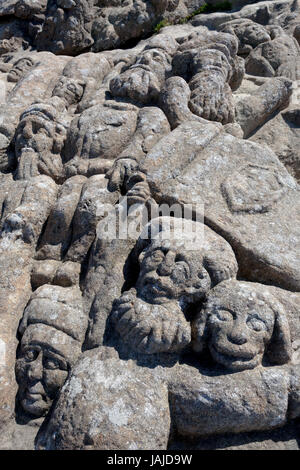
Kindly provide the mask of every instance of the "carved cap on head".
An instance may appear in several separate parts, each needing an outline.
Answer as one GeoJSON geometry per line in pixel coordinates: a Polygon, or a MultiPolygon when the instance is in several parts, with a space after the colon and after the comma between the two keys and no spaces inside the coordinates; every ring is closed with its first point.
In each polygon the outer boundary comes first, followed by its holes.
{"type": "Polygon", "coordinates": [[[168,53],[170,55],[174,54],[176,51],[178,47],[176,40],[172,37],[166,34],[159,34],[151,39],[145,47],[144,50],[155,49],[161,49],[168,53]]]}
{"type": "Polygon", "coordinates": [[[19,332],[22,336],[28,326],[34,324],[44,324],[63,332],[75,340],[82,344],[84,340],[87,327],[88,319],[83,310],[82,298],[80,288],[72,287],[68,288],[64,287],[49,285],[43,285],[33,293],[26,308],[21,322],[19,328],[19,332]]]}
{"type": "Polygon", "coordinates": [[[61,110],[62,110],[62,103],[61,105],[61,109],[59,109],[59,102],[57,102],[57,107],[52,106],[51,104],[45,103],[39,102],[41,103],[36,103],[28,107],[22,114],[20,118],[20,121],[27,117],[31,115],[37,115],[41,116],[45,119],[51,121],[57,121],[58,118],[61,110]]]}

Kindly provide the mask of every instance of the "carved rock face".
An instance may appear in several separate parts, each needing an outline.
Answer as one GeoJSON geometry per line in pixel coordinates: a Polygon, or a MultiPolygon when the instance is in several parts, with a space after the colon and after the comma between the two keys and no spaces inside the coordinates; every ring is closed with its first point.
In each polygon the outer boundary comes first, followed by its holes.
{"type": "Polygon", "coordinates": [[[250,23],[245,23],[239,27],[235,28],[235,34],[246,44],[248,44],[254,48],[261,43],[265,42],[270,40],[270,36],[266,30],[262,25],[252,22],[248,22],[250,23]]]}
{"type": "Polygon", "coordinates": [[[251,20],[239,19],[241,20],[236,20],[230,21],[223,26],[222,30],[226,32],[235,34],[239,41],[239,54],[246,54],[250,52],[254,48],[260,44],[271,40],[270,34],[268,32],[265,27],[251,20]]]}
{"type": "Polygon", "coordinates": [[[289,326],[281,305],[268,291],[264,291],[261,285],[232,280],[221,283],[210,292],[204,307],[199,313],[194,325],[194,341],[195,349],[201,350],[205,342],[215,362],[232,371],[240,371],[254,368],[262,363],[264,355],[268,355],[269,360],[280,363],[288,362],[291,356],[291,347],[289,326]],[[275,351],[275,357],[272,351],[272,346],[275,351]]]}
{"type": "Polygon", "coordinates": [[[25,74],[28,71],[33,67],[34,63],[34,61],[29,57],[24,57],[17,61],[13,66],[8,75],[7,80],[11,82],[18,82],[25,74]]]}
{"type": "Polygon", "coordinates": [[[208,307],[213,310],[209,317],[208,326],[210,332],[209,349],[214,360],[231,370],[241,370],[254,368],[261,362],[264,351],[265,345],[271,338],[274,325],[274,313],[267,306],[259,305],[259,302],[251,304],[248,300],[239,303],[233,298],[231,302],[215,307],[208,307]]]}
{"type": "MultiPolygon", "coordinates": [[[[70,365],[65,356],[59,349],[57,341],[66,342],[69,337],[63,333],[45,325],[38,324],[36,325],[30,325],[23,336],[20,348],[20,355],[16,365],[17,380],[20,384],[20,388],[19,393],[21,405],[26,412],[37,417],[44,416],[50,408],[55,397],[67,378],[70,365]]],[[[69,356],[72,357],[72,348],[70,344],[69,356]]]]}
{"type": "Polygon", "coordinates": [[[197,290],[200,298],[208,290],[211,284],[210,276],[207,271],[203,266],[203,260],[200,253],[187,252],[183,249],[177,249],[173,247],[168,243],[153,242],[143,255],[141,263],[140,273],[137,285],[138,291],[141,297],[151,303],[160,303],[167,299],[178,299],[186,295],[188,296],[189,290],[197,290]],[[195,256],[199,257],[195,261],[195,256]]]}
{"type": "Polygon", "coordinates": [[[16,151],[17,155],[21,154],[23,149],[30,148],[38,152],[51,151],[53,147],[53,143],[55,136],[56,124],[49,119],[47,119],[41,114],[28,114],[21,120],[17,130],[16,143],[16,151]]]}
{"type": "Polygon", "coordinates": [[[191,15],[204,0],[0,0],[0,449],[8,442],[12,448],[20,446],[65,449],[169,449],[206,445],[218,448],[218,435],[223,434],[223,448],[242,439],[263,446],[260,433],[288,425],[295,432],[300,412],[300,335],[299,302],[300,295],[299,188],[289,169],[299,173],[299,39],[296,0],[256,3],[244,9],[207,15],[191,15]],[[164,19],[172,23],[160,32],[164,19]],[[43,420],[37,441],[33,438],[43,420]]]}
{"type": "Polygon", "coordinates": [[[79,80],[66,77],[61,77],[58,82],[55,86],[51,95],[60,97],[64,99],[68,105],[71,105],[79,102],[83,95],[84,91],[84,83],[79,80]]]}
{"type": "Polygon", "coordinates": [[[122,74],[111,81],[110,89],[114,96],[128,97],[135,101],[142,103],[147,103],[158,98],[161,89],[164,83],[164,81],[171,69],[171,57],[164,49],[152,47],[149,45],[142,53],[138,55],[136,62],[127,70],[122,74]]]}
{"type": "Polygon", "coordinates": [[[80,354],[86,326],[86,320],[82,310],[80,291],[75,288],[67,288],[45,285],[35,291],[27,307],[19,330],[22,335],[19,347],[16,369],[16,375],[19,386],[18,399],[23,409],[29,414],[37,417],[44,416],[49,410],[54,400],[69,374],[71,368],[80,354]]]}

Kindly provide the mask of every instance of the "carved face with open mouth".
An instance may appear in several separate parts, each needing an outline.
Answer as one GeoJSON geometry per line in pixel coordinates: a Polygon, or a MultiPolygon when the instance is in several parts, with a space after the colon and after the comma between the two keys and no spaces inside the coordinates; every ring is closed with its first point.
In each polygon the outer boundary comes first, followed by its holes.
{"type": "Polygon", "coordinates": [[[264,305],[262,309],[259,305],[251,306],[247,298],[243,304],[236,305],[234,298],[228,305],[224,306],[215,307],[209,318],[210,339],[208,345],[211,354],[215,361],[225,366],[226,368],[237,371],[256,367],[262,360],[265,349],[265,345],[271,338],[274,325],[274,313],[264,305]]]}

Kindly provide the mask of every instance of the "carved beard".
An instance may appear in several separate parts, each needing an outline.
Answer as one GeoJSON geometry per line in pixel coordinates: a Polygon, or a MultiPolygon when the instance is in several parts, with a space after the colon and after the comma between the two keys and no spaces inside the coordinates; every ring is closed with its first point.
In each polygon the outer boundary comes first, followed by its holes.
{"type": "Polygon", "coordinates": [[[163,304],[150,304],[137,297],[135,288],[129,291],[124,293],[117,302],[112,314],[112,319],[115,324],[115,327],[124,342],[129,345],[134,350],[141,353],[148,354],[167,352],[177,352],[181,350],[189,344],[191,340],[191,328],[189,323],[186,319],[177,301],[169,301],[163,304]]]}

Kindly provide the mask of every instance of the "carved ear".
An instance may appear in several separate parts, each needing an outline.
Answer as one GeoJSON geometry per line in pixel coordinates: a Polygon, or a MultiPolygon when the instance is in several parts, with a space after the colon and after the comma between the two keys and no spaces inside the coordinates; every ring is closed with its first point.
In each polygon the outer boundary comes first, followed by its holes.
{"type": "Polygon", "coordinates": [[[285,314],[281,308],[276,308],[275,317],[275,323],[272,337],[269,344],[267,351],[267,355],[270,361],[274,364],[283,365],[291,360],[292,352],[289,324],[285,314]]]}
{"type": "Polygon", "coordinates": [[[192,331],[192,347],[194,351],[198,353],[202,352],[206,344],[207,340],[208,333],[207,329],[208,309],[206,308],[201,308],[191,325],[192,331]]]}

